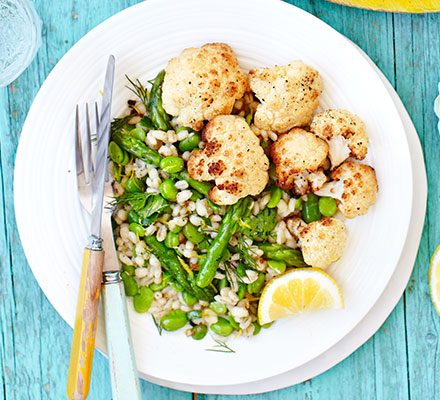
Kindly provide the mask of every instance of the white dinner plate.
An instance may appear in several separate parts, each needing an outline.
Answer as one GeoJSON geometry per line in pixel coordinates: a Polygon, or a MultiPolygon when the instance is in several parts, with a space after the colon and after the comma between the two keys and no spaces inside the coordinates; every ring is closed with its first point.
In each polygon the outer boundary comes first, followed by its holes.
{"type": "Polygon", "coordinates": [[[236,385],[206,386],[194,384],[188,385],[159,380],[150,377],[146,378],[155,383],[175,389],[201,393],[226,394],[250,394],[261,393],[285,388],[311,379],[333,367],[351,354],[369,339],[379,328],[390,314],[398,302],[407,284],[414,266],[422,234],[425,216],[427,196],[427,181],[422,148],[415,128],[402,102],[393,88],[381,71],[374,64],[368,56],[359,49],[368,61],[374,67],[384,83],[393,99],[398,110],[405,128],[411,154],[411,162],[413,170],[413,200],[410,227],[399,262],[386,288],[376,303],[362,321],[348,334],[331,348],[314,359],[294,369],[272,377],[248,383],[236,385]]]}
{"type": "MultiPolygon", "coordinates": [[[[306,314],[279,322],[252,339],[232,339],[229,344],[236,352],[227,354],[204,351],[214,343],[209,337],[199,342],[188,339],[180,332],[159,336],[149,316],[130,313],[138,369],[144,376],[182,384],[217,385],[238,384],[267,378],[293,369],[317,357],[343,338],[363,319],[384,290],[397,265],[407,235],[412,201],[412,168],[405,132],[393,101],[374,69],[350,43],[331,28],[306,12],[281,2],[270,0],[205,0],[150,0],[127,9],[104,22],[79,41],[57,64],[38,93],[24,125],[17,156],[15,176],[15,202],[17,221],[24,249],[36,278],[49,300],[68,324],[73,325],[82,254],[89,220],[82,212],[76,195],[73,146],[74,106],[95,99],[99,95],[108,54],[114,54],[118,63],[113,109],[115,117],[122,111],[130,92],[125,88],[125,74],[145,81],[166,65],[167,60],[185,48],[213,41],[224,41],[233,47],[243,68],[287,63],[294,59],[302,59],[320,71],[325,85],[321,103],[323,108],[344,107],[361,116],[366,124],[371,144],[366,162],[376,167],[379,185],[378,201],[367,215],[347,222],[349,237],[344,257],[329,269],[329,273],[342,285],[346,306],[344,310],[306,314]],[[53,104],[57,104],[57,113],[50,112],[53,104]]],[[[100,328],[97,338],[97,347],[104,349],[104,332],[100,328]]]]}

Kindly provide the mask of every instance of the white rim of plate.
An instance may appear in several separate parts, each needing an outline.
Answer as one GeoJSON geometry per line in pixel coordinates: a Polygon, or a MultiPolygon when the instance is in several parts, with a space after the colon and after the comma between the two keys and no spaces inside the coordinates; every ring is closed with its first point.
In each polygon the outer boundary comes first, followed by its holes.
{"type": "MultiPolygon", "coordinates": [[[[41,88],[33,104],[40,102],[49,91],[50,85],[54,83],[54,76],[78,56],[83,45],[87,41],[97,37],[107,29],[112,23],[116,25],[118,21],[135,14],[141,7],[145,8],[171,5],[178,6],[174,0],[150,0],[150,1],[133,6],[115,15],[99,25],[81,39],[58,63],[41,88]]],[[[247,0],[242,2],[256,7],[256,5],[266,7],[279,7],[280,17],[286,10],[286,13],[298,14],[301,18],[308,19],[308,23],[315,25],[338,42],[338,45],[344,46],[343,37],[333,29],[315,17],[293,6],[278,1],[266,0],[257,0],[253,2],[247,0]]],[[[28,259],[33,260],[37,253],[33,253],[27,243],[31,238],[27,236],[26,225],[26,219],[30,214],[26,215],[26,207],[20,204],[19,199],[27,195],[27,189],[19,180],[15,180],[15,198],[17,222],[25,253],[28,259]]],[[[23,128],[23,133],[17,153],[15,176],[23,176],[26,172],[26,152],[31,152],[32,148],[24,144],[30,141],[32,120],[36,118],[34,107],[32,107],[23,128]]],[[[40,286],[58,313],[71,325],[74,317],[65,313],[61,300],[62,296],[53,294],[53,288],[47,283],[43,272],[33,267],[34,274],[40,286]]],[[[384,96],[384,101],[389,102],[389,107],[398,113],[388,93],[383,86],[373,82],[376,75],[373,69],[362,64],[362,69],[365,79],[369,78],[373,79],[372,84],[376,84],[378,92],[384,96]]],[[[397,233],[397,243],[401,243],[399,247],[401,253],[409,224],[410,212],[406,212],[403,222],[407,228],[397,233]]],[[[406,196],[404,207],[410,211],[412,197],[406,196]]],[[[97,347],[102,350],[104,346],[104,341],[102,337],[97,337],[97,347]]],[[[330,348],[342,338],[340,337],[326,343],[326,349],[330,348]]],[[[358,52],[351,52],[351,46],[345,50],[353,57],[357,57],[358,52]]],[[[223,5],[229,1],[221,2],[215,1],[209,4],[223,5]]],[[[410,193],[412,189],[412,178],[406,190],[410,193]]],[[[409,159],[408,143],[405,142],[404,147],[409,159]]],[[[207,3],[192,1],[192,3],[197,4],[201,7],[207,3]]],[[[396,265],[399,257],[395,256],[392,265],[396,265]]],[[[359,321],[367,314],[367,310],[359,317],[359,321]]],[[[411,169],[406,171],[406,176],[411,176],[411,169]]],[[[306,362],[318,355],[313,353],[306,362]]],[[[270,374],[272,376],[284,371],[280,371],[270,374]]],[[[387,282],[392,274],[392,270],[387,277],[387,282]]],[[[266,375],[258,377],[262,379],[269,377],[266,375]]],[[[400,123],[400,119],[396,119],[396,124],[400,123]]],[[[245,380],[236,383],[247,382],[245,380]]],[[[320,348],[321,352],[326,350],[320,348]]],[[[401,131],[404,132],[403,125],[401,131]]]]}

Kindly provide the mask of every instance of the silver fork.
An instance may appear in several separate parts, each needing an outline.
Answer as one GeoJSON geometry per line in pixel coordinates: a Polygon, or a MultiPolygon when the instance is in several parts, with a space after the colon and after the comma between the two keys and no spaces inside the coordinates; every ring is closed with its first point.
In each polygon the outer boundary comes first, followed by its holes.
{"type": "MultiPolygon", "coordinates": [[[[104,308],[106,330],[107,346],[111,375],[113,400],[123,400],[128,399],[137,400],[141,399],[138,375],[134,356],[124,290],[121,279],[120,268],[114,243],[112,226],[113,200],[112,179],[108,175],[105,186],[102,219],[102,234],[104,253],[104,264],[102,282],[102,297],[104,308]]],[[[95,132],[99,132],[99,115],[97,103],[94,103],[94,129],[92,129],[89,107],[86,103],[85,131],[81,130],[78,105],[76,109],[76,131],[77,138],[75,148],[76,156],[78,192],[83,208],[90,213],[93,198],[91,177],[94,170],[94,162],[98,145],[108,145],[100,142],[95,132]]]]}

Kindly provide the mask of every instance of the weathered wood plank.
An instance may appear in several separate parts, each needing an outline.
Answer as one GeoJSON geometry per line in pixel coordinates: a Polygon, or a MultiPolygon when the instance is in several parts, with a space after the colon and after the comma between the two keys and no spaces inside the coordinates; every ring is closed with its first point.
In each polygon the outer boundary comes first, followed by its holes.
{"type": "Polygon", "coordinates": [[[412,399],[438,399],[440,395],[439,365],[440,357],[439,348],[440,320],[430,303],[427,276],[430,256],[440,242],[440,227],[438,218],[440,209],[439,198],[440,194],[439,169],[440,162],[439,145],[439,135],[437,129],[437,120],[432,110],[434,98],[438,95],[437,85],[440,80],[440,16],[436,14],[423,16],[395,15],[396,71],[397,89],[411,116],[419,133],[424,151],[428,178],[428,206],[423,237],[413,275],[405,295],[406,307],[406,322],[408,341],[408,376],[410,380],[410,395],[412,399]]]}

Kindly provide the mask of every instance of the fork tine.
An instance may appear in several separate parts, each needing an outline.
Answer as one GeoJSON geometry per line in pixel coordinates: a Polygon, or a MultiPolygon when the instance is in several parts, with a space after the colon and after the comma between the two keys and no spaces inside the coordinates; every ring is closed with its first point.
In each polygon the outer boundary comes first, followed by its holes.
{"type": "Polygon", "coordinates": [[[82,141],[80,125],[79,114],[79,110],[78,105],[76,105],[75,120],[75,153],[76,171],[77,177],[84,172],[84,168],[82,154],[82,141]]]}
{"type": "Polygon", "coordinates": [[[95,171],[96,157],[98,141],[99,121],[98,106],[96,101],[94,104],[94,124],[93,129],[92,129],[90,134],[91,144],[91,156],[92,160],[93,168],[95,171]]]}
{"type": "Polygon", "coordinates": [[[93,170],[91,155],[91,132],[90,119],[88,103],[86,103],[86,131],[83,137],[84,141],[83,152],[84,170],[85,180],[86,184],[90,183],[93,170]]]}
{"type": "Polygon", "coordinates": [[[99,103],[95,102],[95,119],[96,135],[97,138],[98,134],[100,121],[99,112],[98,104],[99,103]]]}

